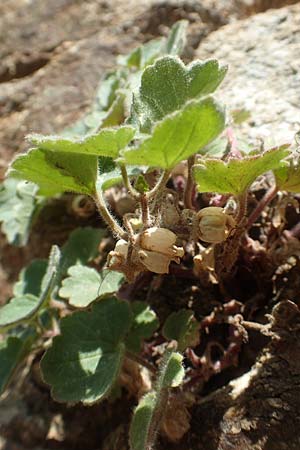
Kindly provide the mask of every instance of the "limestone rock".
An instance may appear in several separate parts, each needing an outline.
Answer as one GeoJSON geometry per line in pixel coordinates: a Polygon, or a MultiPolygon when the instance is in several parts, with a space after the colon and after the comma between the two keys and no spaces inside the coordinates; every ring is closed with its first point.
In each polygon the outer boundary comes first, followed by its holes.
{"type": "Polygon", "coordinates": [[[203,59],[208,58],[217,58],[229,65],[229,71],[222,87],[218,92],[218,97],[226,104],[229,109],[245,108],[251,111],[251,119],[243,128],[246,137],[253,141],[262,138],[272,145],[280,142],[293,140],[295,134],[300,128],[300,116],[299,112],[300,98],[300,4],[276,10],[272,10],[253,16],[245,20],[230,24],[210,34],[201,44],[196,53],[196,57],[203,59]]]}

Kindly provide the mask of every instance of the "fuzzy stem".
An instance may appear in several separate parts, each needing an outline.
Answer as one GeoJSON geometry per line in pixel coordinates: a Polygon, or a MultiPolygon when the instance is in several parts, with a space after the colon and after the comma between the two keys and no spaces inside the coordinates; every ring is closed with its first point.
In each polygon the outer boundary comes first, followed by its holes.
{"type": "Polygon", "coordinates": [[[247,213],[248,193],[248,192],[246,189],[246,191],[239,195],[237,199],[238,199],[238,211],[235,219],[238,226],[245,218],[247,213]]]}
{"type": "Polygon", "coordinates": [[[124,184],[128,191],[134,199],[139,200],[141,196],[141,194],[132,186],[128,176],[127,170],[125,165],[123,164],[121,165],[120,166],[121,172],[124,184]]]}
{"type": "Polygon", "coordinates": [[[157,368],[150,362],[145,359],[139,355],[128,350],[126,350],[125,356],[129,359],[148,369],[152,374],[156,375],[157,371],[157,368]]]}
{"type": "Polygon", "coordinates": [[[125,230],[119,225],[108,209],[101,190],[98,190],[94,196],[94,200],[97,206],[99,212],[101,216],[106,223],[111,229],[114,235],[115,235],[120,238],[126,238],[127,234],[125,230]]]}
{"type": "Polygon", "coordinates": [[[160,178],[154,188],[147,192],[146,195],[147,199],[150,200],[158,194],[165,186],[169,178],[171,172],[167,170],[164,170],[162,173],[160,178]]]}
{"type": "Polygon", "coordinates": [[[246,227],[248,231],[259,217],[264,209],[273,199],[276,195],[278,191],[278,187],[274,184],[265,194],[262,198],[258,203],[254,210],[252,212],[248,219],[248,220],[246,227]]]}
{"type": "Polygon", "coordinates": [[[141,207],[142,215],[142,220],[144,228],[149,228],[151,220],[150,221],[150,216],[148,200],[146,194],[142,194],[140,198],[141,207]]]}
{"type": "Polygon", "coordinates": [[[191,209],[191,210],[195,209],[193,203],[193,193],[195,184],[193,180],[192,174],[192,170],[193,166],[195,163],[195,155],[194,155],[189,158],[188,159],[188,176],[185,188],[184,195],[184,200],[185,208],[187,209],[191,209]]]}

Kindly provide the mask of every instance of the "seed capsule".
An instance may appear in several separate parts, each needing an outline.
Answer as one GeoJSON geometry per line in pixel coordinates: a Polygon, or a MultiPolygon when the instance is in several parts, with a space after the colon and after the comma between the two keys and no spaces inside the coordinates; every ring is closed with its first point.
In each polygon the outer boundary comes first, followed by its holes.
{"type": "Polygon", "coordinates": [[[235,226],[235,222],[233,218],[229,215],[225,213],[223,208],[219,207],[206,207],[201,210],[196,216],[196,220],[198,221],[198,228],[197,232],[199,239],[205,242],[216,244],[222,242],[227,239],[230,232],[235,226]]]}

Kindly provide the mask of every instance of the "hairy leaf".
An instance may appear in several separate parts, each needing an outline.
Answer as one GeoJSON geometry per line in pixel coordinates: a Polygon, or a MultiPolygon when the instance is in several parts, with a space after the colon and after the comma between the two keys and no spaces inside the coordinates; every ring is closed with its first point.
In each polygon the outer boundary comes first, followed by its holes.
{"type": "Polygon", "coordinates": [[[48,261],[43,259],[38,259],[32,261],[29,265],[21,271],[18,281],[15,284],[13,288],[13,293],[16,298],[23,295],[30,294],[37,297],[40,293],[41,289],[42,281],[47,269],[48,261]]]}
{"type": "Polygon", "coordinates": [[[54,195],[58,193],[70,192],[93,195],[95,191],[95,184],[97,176],[97,157],[95,156],[48,151],[36,148],[30,150],[25,154],[19,156],[12,162],[9,174],[18,178],[22,178],[35,183],[39,185],[41,194],[48,195],[54,195]]]}
{"type": "Polygon", "coordinates": [[[183,357],[179,353],[173,352],[168,350],[165,354],[161,363],[159,376],[154,391],[147,394],[141,399],[135,410],[131,424],[130,429],[129,441],[131,450],[143,450],[152,448],[158,427],[159,427],[163,409],[167,400],[168,390],[172,387],[176,387],[180,385],[184,376],[184,370],[182,364],[183,357]]]}
{"type": "Polygon", "coordinates": [[[104,269],[99,274],[95,269],[80,265],[76,265],[69,268],[68,273],[69,277],[63,280],[61,289],[59,291],[59,295],[63,298],[67,298],[72,306],[83,308],[91,304],[94,300],[103,298],[108,295],[114,294],[119,288],[124,279],[123,274],[104,269]]]}
{"type": "Polygon", "coordinates": [[[52,347],[48,349],[41,362],[41,366],[44,379],[52,388],[52,395],[56,400],[74,403],[79,402],[90,404],[107,396],[117,378],[122,362],[125,348],[123,340],[130,326],[131,319],[129,305],[114,298],[107,298],[93,306],[92,311],[83,311],[77,312],[61,321],[61,335],[54,338],[52,347]]]}
{"type": "Polygon", "coordinates": [[[294,193],[300,193],[300,165],[291,163],[288,166],[282,167],[275,170],[274,173],[276,180],[276,182],[278,189],[294,193]]]}
{"type": "Polygon", "coordinates": [[[182,352],[189,346],[193,347],[199,343],[199,323],[195,319],[192,311],[185,309],[183,309],[176,312],[171,313],[168,317],[163,327],[162,332],[165,338],[171,340],[176,340],[178,343],[178,350],[182,352]]]}
{"type": "Polygon", "coordinates": [[[251,155],[240,159],[232,158],[227,162],[215,159],[208,159],[200,161],[200,164],[195,164],[193,172],[194,176],[199,192],[217,192],[223,194],[230,194],[241,195],[254,182],[257,177],[270,170],[278,169],[285,164],[282,160],[289,154],[288,146],[284,145],[259,154],[251,155]]]}
{"type": "Polygon", "coordinates": [[[35,315],[44,307],[55,285],[60,263],[60,252],[57,246],[53,246],[49,258],[47,270],[43,278],[40,282],[41,288],[39,295],[37,296],[30,293],[25,293],[10,300],[10,302],[0,308],[0,328],[5,328],[5,329],[13,327],[20,323],[32,320],[35,315]]]}
{"type": "Polygon", "coordinates": [[[126,340],[126,345],[128,349],[136,353],[140,351],[143,340],[150,338],[158,327],[159,323],[158,319],[154,311],[144,302],[139,301],[131,302],[131,305],[133,316],[132,324],[126,340]]]}
{"type": "Polygon", "coordinates": [[[181,161],[198,152],[206,145],[220,134],[224,127],[225,121],[224,112],[212,98],[206,98],[202,100],[193,101],[186,104],[183,109],[168,116],[156,125],[151,136],[147,138],[134,148],[125,149],[122,153],[122,157],[126,164],[148,165],[154,167],[160,167],[164,169],[171,169],[181,161]]]}
{"type": "Polygon", "coordinates": [[[173,112],[181,109],[188,100],[195,99],[213,92],[222,81],[226,73],[226,67],[220,67],[218,61],[214,60],[210,60],[203,62],[198,61],[186,66],[177,57],[165,56],[156,61],[155,64],[145,69],[141,80],[141,84],[139,92],[133,99],[131,120],[139,126],[142,132],[150,132],[153,124],[173,112]]]}
{"type": "Polygon", "coordinates": [[[85,155],[104,156],[115,158],[119,155],[119,151],[127,145],[132,139],[135,133],[134,127],[124,126],[117,128],[102,128],[97,134],[89,135],[80,139],[67,139],[60,136],[29,135],[27,138],[41,150],[85,155]]]}
{"type": "Polygon", "coordinates": [[[28,240],[30,228],[39,210],[39,207],[43,201],[43,198],[37,196],[38,187],[35,184],[13,179],[6,179],[0,187],[0,222],[2,222],[2,230],[6,235],[9,243],[19,246],[25,246],[28,240]]]}

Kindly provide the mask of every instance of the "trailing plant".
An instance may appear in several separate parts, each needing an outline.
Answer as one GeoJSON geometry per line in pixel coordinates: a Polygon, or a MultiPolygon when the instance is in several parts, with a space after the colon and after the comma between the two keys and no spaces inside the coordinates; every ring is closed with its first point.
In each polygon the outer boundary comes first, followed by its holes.
{"type": "MultiPolygon", "coordinates": [[[[0,329],[3,335],[0,345],[0,390],[6,389],[16,370],[31,352],[42,352],[41,369],[44,381],[50,386],[53,398],[61,402],[90,404],[107,398],[120,381],[124,365],[129,359],[147,370],[152,383],[149,391],[140,400],[133,414],[129,441],[132,450],[151,450],[164,420],[164,407],[181,398],[184,406],[204,360],[197,359],[193,349],[199,344],[201,324],[192,309],[175,310],[161,325],[155,312],[147,302],[136,301],[140,296],[133,290],[147,272],[160,276],[179,269],[197,279],[213,277],[214,282],[221,284],[232,274],[237,261],[241,245],[249,240],[248,231],[279,190],[299,192],[299,167],[288,144],[263,151],[259,149],[241,150],[236,147],[224,108],[212,95],[226,75],[227,67],[212,59],[184,64],[178,56],[184,48],[186,23],[178,22],[171,30],[169,37],[151,41],[118,60],[119,68],[103,78],[91,112],[60,136],[28,135],[30,149],[12,161],[0,198],[0,218],[11,243],[26,243],[29,225],[37,210],[49,197],[67,192],[87,196],[93,200],[102,219],[116,240],[115,247],[109,251],[105,266],[99,271],[93,263],[98,254],[100,243],[106,234],[104,229],[86,228],[75,230],[61,250],[53,246],[48,261],[36,260],[23,270],[14,288],[13,298],[0,309],[0,329]],[[275,185],[248,215],[247,204],[251,185],[259,176],[271,170],[275,176],[275,185]],[[111,201],[111,193],[122,193],[123,205],[122,217],[117,217],[116,201],[111,201]]],[[[207,374],[216,368],[208,357],[205,361],[207,374]]],[[[227,356],[224,351],[223,368],[227,356]]]]}

